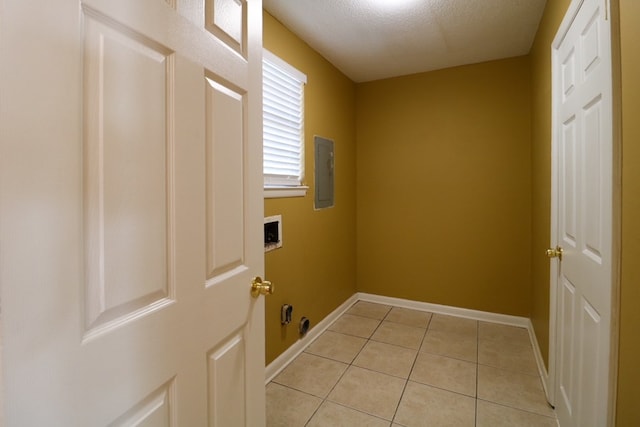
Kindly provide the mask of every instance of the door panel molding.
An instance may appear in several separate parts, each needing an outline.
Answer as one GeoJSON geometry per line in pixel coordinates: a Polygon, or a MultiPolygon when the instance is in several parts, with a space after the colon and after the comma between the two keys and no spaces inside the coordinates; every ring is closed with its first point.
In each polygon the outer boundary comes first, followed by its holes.
{"type": "Polygon", "coordinates": [[[571,399],[578,410],[582,408],[584,420],[590,419],[600,425],[615,425],[615,399],[617,372],[620,221],[619,120],[615,119],[619,95],[614,84],[616,63],[615,32],[617,15],[610,12],[609,0],[573,0],[552,43],[552,109],[551,228],[550,247],[564,246],[566,262],[552,261],[550,268],[550,315],[548,400],[557,407],[567,399],[571,399]],[[587,370],[593,375],[569,375],[562,359],[567,358],[580,369],[587,370]],[[569,332],[583,337],[591,332],[593,339],[587,352],[584,342],[564,335],[569,332]],[[578,294],[568,303],[565,284],[572,282],[578,294]],[[601,352],[593,351],[596,341],[605,346],[601,352]],[[595,371],[605,363],[606,375],[595,371]],[[597,308],[589,301],[605,301],[597,308]],[[606,401],[604,406],[588,403],[606,401]],[[575,162],[566,162],[569,157],[575,157],[575,162]],[[577,353],[571,355],[565,353],[570,349],[577,353]]]}

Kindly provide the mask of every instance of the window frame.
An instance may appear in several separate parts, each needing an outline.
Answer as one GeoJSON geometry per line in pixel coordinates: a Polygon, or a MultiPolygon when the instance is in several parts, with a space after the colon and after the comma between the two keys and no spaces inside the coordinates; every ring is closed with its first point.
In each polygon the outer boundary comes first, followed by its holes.
{"type": "MultiPolygon", "coordinates": [[[[263,158],[263,185],[265,198],[294,197],[298,197],[305,196],[308,186],[304,185],[305,167],[305,139],[304,118],[305,114],[304,95],[304,87],[307,83],[307,79],[306,75],[282,59],[266,49],[263,49],[263,72],[262,76],[263,92],[263,98],[266,98],[265,89],[265,73],[264,66],[266,61],[271,71],[275,70],[283,74],[283,82],[288,81],[289,85],[293,81],[300,86],[300,109],[299,162],[298,166],[299,176],[296,177],[286,176],[269,175],[265,173],[265,164],[263,158]]],[[[265,155],[266,141],[265,134],[263,129],[263,156],[265,155]]],[[[265,123],[265,110],[266,104],[263,103],[263,128],[265,123]]]]}

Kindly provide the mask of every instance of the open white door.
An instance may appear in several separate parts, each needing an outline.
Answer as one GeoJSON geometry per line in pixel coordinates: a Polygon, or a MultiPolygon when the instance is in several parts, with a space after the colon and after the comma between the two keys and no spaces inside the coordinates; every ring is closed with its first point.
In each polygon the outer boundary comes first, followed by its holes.
{"type": "Polygon", "coordinates": [[[561,427],[607,426],[608,422],[609,404],[612,298],[612,174],[613,165],[611,40],[608,4],[605,0],[574,0],[553,43],[553,160],[552,245],[563,249],[561,254],[554,247],[548,254],[558,258],[552,263],[550,370],[554,402],[561,427]]]}
{"type": "Polygon", "coordinates": [[[5,418],[7,426],[264,426],[264,297],[250,297],[251,279],[263,273],[262,228],[261,56],[262,16],[261,0],[3,0],[1,29],[0,262],[5,418]]]}

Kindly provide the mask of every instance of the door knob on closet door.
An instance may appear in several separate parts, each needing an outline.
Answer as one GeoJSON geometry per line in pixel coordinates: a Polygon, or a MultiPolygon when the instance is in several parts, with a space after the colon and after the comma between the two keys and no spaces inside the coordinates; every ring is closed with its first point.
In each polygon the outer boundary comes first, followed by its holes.
{"type": "Polygon", "coordinates": [[[265,295],[269,295],[273,294],[274,290],[273,284],[269,281],[263,281],[259,276],[252,279],[251,290],[251,295],[257,298],[260,294],[265,295]]]}
{"type": "Polygon", "coordinates": [[[557,258],[561,261],[562,260],[563,250],[560,246],[555,247],[557,248],[550,248],[546,250],[546,255],[550,258],[557,258]]]}

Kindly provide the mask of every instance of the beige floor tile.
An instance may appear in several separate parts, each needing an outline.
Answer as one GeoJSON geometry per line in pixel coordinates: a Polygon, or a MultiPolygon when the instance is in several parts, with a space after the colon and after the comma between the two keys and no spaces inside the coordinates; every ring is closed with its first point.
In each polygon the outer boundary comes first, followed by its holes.
{"type": "Polygon", "coordinates": [[[390,421],[394,414],[405,384],[405,380],[399,378],[353,366],[351,366],[328,396],[328,400],[376,416],[383,418],[390,421]]]}
{"type": "Polygon", "coordinates": [[[553,412],[546,401],[546,398],[539,377],[482,365],[478,365],[478,399],[480,399],[547,416],[553,416],[553,412]]]}
{"type": "Polygon", "coordinates": [[[448,391],[409,381],[400,402],[394,421],[404,426],[410,427],[419,426],[458,427],[474,427],[475,419],[475,399],[448,391]]]}
{"type": "Polygon", "coordinates": [[[334,322],[328,329],[335,332],[366,338],[369,338],[380,324],[379,320],[348,314],[344,314],[334,322]]]}
{"type": "Polygon", "coordinates": [[[473,362],[477,362],[477,340],[475,332],[450,332],[428,329],[419,352],[426,352],[473,362]]]}
{"type": "Polygon", "coordinates": [[[462,334],[477,334],[478,321],[454,316],[438,314],[434,314],[429,325],[429,330],[435,330],[447,332],[456,332],[462,334]]]}
{"type": "Polygon", "coordinates": [[[324,357],[350,364],[368,340],[363,338],[339,333],[331,331],[326,331],[306,348],[305,352],[324,357]]]}
{"type": "Polygon", "coordinates": [[[512,427],[516,426],[521,427],[557,427],[557,423],[555,418],[547,417],[536,414],[483,401],[478,399],[477,404],[477,416],[476,427],[512,427]]]}
{"type": "Polygon", "coordinates": [[[478,333],[478,363],[503,369],[513,370],[526,373],[533,375],[538,375],[537,365],[535,359],[528,331],[524,328],[485,322],[480,322],[478,333]]]}
{"type": "Polygon", "coordinates": [[[266,399],[267,403],[266,407],[267,427],[303,427],[308,421],[322,402],[320,398],[306,394],[278,384],[271,382],[266,386],[266,399]]]}
{"type": "Polygon", "coordinates": [[[346,311],[348,314],[355,315],[381,320],[385,317],[392,307],[388,305],[379,304],[370,302],[363,301],[359,301],[346,311]]]}
{"type": "Polygon", "coordinates": [[[410,380],[470,396],[475,398],[476,392],[476,369],[477,365],[474,363],[427,353],[420,353],[417,358],[410,376],[410,380]]]}
{"type": "Polygon", "coordinates": [[[306,427],[352,427],[356,426],[361,427],[389,427],[390,422],[331,402],[325,401],[321,406],[306,427]]]}
{"type": "Polygon", "coordinates": [[[423,328],[427,328],[432,315],[432,313],[404,308],[397,307],[393,307],[386,316],[384,320],[411,326],[423,328]]]}
{"type": "Polygon", "coordinates": [[[369,341],[354,361],[353,365],[402,378],[407,379],[417,355],[417,350],[410,349],[389,344],[382,343],[374,341],[369,341]]]}
{"type": "Polygon", "coordinates": [[[529,333],[526,328],[512,326],[486,322],[479,322],[478,329],[478,338],[480,342],[487,341],[494,342],[511,347],[519,347],[523,346],[529,348],[531,347],[531,343],[529,333]]]}
{"type": "Polygon", "coordinates": [[[478,348],[478,363],[484,365],[525,373],[531,375],[538,375],[537,365],[531,345],[525,346],[511,346],[492,341],[479,341],[478,348]]]}
{"type": "Polygon", "coordinates": [[[348,367],[346,364],[332,360],[305,353],[302,353],[294,360],[279,374],[272,381],[319,397],[325,398],[337,382],[348,367]]]}
{"type": "Polygon", "coordinates": [[[267,386],[267,426],[382,426],[409,427],[422,425],[496,427],[506,426],[531,427],[556,427],[555,414],[546,402],[527,328],[495,324],[360,301],[334,323],[267,386]]]}
{"type": "Polygon", "coordinates": [[[375,332],[371,337],[372,340],[400,346],[417,350],[419,349],[426,330],[425,329],[408,326],[393,322],[383,321],[375,332]]]}

